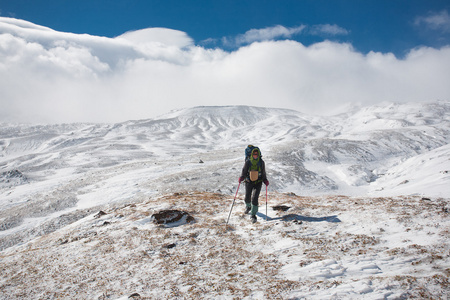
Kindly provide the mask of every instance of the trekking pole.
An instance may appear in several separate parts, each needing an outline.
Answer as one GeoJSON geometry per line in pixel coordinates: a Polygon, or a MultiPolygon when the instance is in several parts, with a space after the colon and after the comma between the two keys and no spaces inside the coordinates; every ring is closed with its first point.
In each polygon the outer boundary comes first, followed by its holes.
{"type": "Polygon", "coordinates": [[[267,196],[268,192],[267,191],[268,189],[266,184],[266,222],[268,219],[268,214],[267,207],[268,199],[267,201],[268,195],[267,196]]]}
{"type": "Polygon", "coordinates": [[[238,185],[236,193],[233,201],[230,210],[226,224],[227,225],[229,221],[229,219],[231,215],[232,209],[234,205],[239,189],[241,183],[239,181],[239,185],[238,185]]]}

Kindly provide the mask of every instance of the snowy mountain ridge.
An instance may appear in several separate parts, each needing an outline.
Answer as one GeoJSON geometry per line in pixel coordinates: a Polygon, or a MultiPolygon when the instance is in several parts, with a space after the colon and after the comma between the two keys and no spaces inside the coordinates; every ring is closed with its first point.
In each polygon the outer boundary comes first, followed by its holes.
{"type": "MultiPolygon", "coordinates": [[[[447,145],[449,140],[450,103],[446,102],[436,102],[427,104],[391,104],[364,108],[345,114],[329,117],[310,116],[291,110],[240,106],[218,107],[197,107],[175,111],[154,119],[133,121],[115,124],[93,124],[25,125],[20,126],[4,124],[0,132],[0,171],[19,170],[29,178],[40,177],[44,172],[54,173],[71,168],[91,171],[104,166],[117,166],[123,163],[153,161],[172,157],[180,162],[191,156],[190,160],[199,160],[203,157],[218,156],[215,160],[240,168],[239,161],[246,145],[252,143],[260,146],[271,170],[277,179],[273,181],[276,190],[287,191],[294,185],[311,192],[327,192],[343,188],[344,194],[347,186],[332,178],[338,169],[341,176],[350,169],[373,173],[366,186],[392,167],[407,159],[447,145]],[[301,179],[307,172],[313,172],[318,181],[319,191],[308,185],[308,181],[301,179]],[[297,170],[293,174],[292,167],[297,170]]],[[[222,189],[230,184],[224,182],[216,189],[222,189]]],[[[234,178],[240,172],[234,171],[234,178]]],[[[448,168],[448,162],[442,162],[448,168]]],[[[411,191],[418,194],[422,191],[411,191]]]]}

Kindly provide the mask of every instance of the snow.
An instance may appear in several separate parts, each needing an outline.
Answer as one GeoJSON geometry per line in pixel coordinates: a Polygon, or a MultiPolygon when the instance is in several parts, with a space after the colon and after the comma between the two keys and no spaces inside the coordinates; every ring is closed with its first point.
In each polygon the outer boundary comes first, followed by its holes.
{"type": "Polygon", "coordinates": [[[329,117],[310,116],[289,110],[240,106],[216,107],[200,107],[178,110],[151,120],[130,121],[118,124],[70,124],[48,125],[3,124],[0,133],[0,298],[126,299],[136,292],[143,298],[269,299],[384,299],[425,298],[445,299],[449,296],[450,254],[449,236],[450,226],[448,191],[450,163],[450,104],[445,101],[425,104],[392,104],[356,109],[345,114],[329,117]],[[270,181],[266,216],[265,189],[261,193],[257,224],[252,224],[243,213],[244,186],[240,187],[228,227],[225,223],[238,186],[237,182],[243,163],[244,150],[247,144],[256,144],[261,148],[270,181]],[[153,224],[151,215],[165,209],[185,210],[196,219],[193,223],[180,222],[166,226],[153,224]],[[276,205],[288,205],[290,209],[284,212],[271,209],[276,205]],[[99,210],[107,214],[97,217],[99,210]]]}
{"type": "MultiPolygon", "coordinates": [[[[378,194],[406,194],[410,192],[412,186],[419,191],[426,191],[426,194],[433,195],[439,197],[448,197],[448,183],[450,179],[450,145],[446,145],[430,151],[426,153],[409,158],[395,167],[391,168],[387,174],[381,179],[373,183],[373,190],[378,191],[378,194]]],[[[425,195],[425,192],[419,194],[425,195]]]]}

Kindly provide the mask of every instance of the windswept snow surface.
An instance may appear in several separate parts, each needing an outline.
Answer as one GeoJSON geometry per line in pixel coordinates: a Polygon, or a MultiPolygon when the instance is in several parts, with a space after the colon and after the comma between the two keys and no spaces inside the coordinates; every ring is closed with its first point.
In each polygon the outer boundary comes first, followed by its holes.
{"type": "Polygon", "coordinates": [[[292,110],[241,106],[219,107],[197,107],[175,111],[157,118],[113,124],[61,124],[55,125],[3,124],[0,129],[0,234],[1,264],[0,298],[72,298],[113,299],[137,293],[147,298],[233,298],[264,299],[287,298],[342,298],[393,299],[413,297],[448,298],[450,267],[448,196],[450,180],[450,102],[435,102],[419,104],[392,104],[356,109],[345,114],[328,117],[309,116],[292,110]],[[259,145],[266,163],[269,181],[269,218],[265,221],[265,190],[260,194],[260,220],[253,226],[242,215],[242,184],[228,229],[224,227],[243,163],[244,149],[248,144],[259,145]],[[165,208],[186,210],[197,219],[195,223],[168,228],[157,226],[150,222],[150,215],[165,208]],[[270,205],[285,204],[292,207],[286,213],[274,212],[270,205]],[[98,219],[92,216],[101,209],[108,214],[98,219]]]}
{"type": "Polygon", "coordinates": [[[253,225],[244,213],[243,197],[238,197],[228,228],[225,223],[233,197],[218,193],[190,192],[148,198],[134,204],[104,205],[102,217],[92,214],[84,219],[22,245],[9,248],[1,252],[0,298],[5,299],[29,298],[38,299],[57,298],[72,299],[125,299],[136,293],[145,299],[394,299],[446,299],[449,295],[449,277],[450,269],[448,237],[450,226],[447,201],[440,199],[425,200],[420,197],[377,198],[336,196],[306,197],[271,192],[267,216],[263,206],[258,214],[259,221],[253,225]],[[151,222],[151,215],[161,210],[174,208],[188,211],[196,222],[173,227],[157,225],[151,222]],[[278,204],[290,206],[287,212],[276,212],[271,207],[278,204]]]}

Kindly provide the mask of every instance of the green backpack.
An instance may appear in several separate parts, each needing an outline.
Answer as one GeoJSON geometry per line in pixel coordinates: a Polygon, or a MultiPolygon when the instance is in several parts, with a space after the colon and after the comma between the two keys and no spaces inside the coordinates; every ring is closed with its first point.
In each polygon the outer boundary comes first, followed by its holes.
{"type": "Polygon", "coordinates": [[[250,145],[248,146],[246,150],[246,154],[247,154],[247,150],[249,147],[253,147],[250,152],[248,158],[246,156],[246,160],[249,160],[251,163],[249,169],[249,178],[251,182],[260,182],[261,180],[262,162],[262,158],[260,150],[258,147],[254,147],[250,145]],[[255,149],[258,151],[259,155],[257,160],[253,159],[252,153],[253,153],[255,149]]]}

